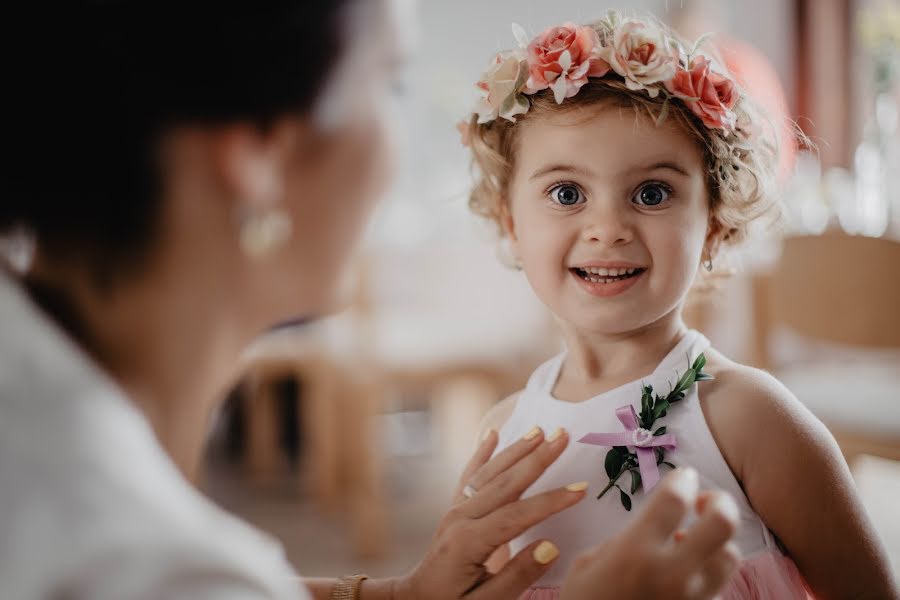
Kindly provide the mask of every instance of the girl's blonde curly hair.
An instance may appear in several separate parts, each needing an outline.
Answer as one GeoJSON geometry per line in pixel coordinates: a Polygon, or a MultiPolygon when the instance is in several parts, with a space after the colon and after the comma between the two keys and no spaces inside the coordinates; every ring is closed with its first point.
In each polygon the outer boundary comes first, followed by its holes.
{"type": "MultiPolygon", "coordinates": [[[[738,126],[732,131],[709,127],[682,101],[664,93],[652,98],[645,90],[630,90],[622,78],[611,72],[600,78],[592,77],[575,95],[558,104],[549,88],[528,96],[529,108],[514,121],[499,118],[481,124],[476,113],[462,125],[462,132],[472,153],[475,182],[468,201],[471,211],[497,224],[499,234],[503,234],[501,219],[507,201],[509,183],[514,169],[518,133],[526,122],[553,114],[581,111],[589,115],[588,109],[604,106],[632,109],[636,115],[646,114],[658,125],[667,120],[673,121],[697,142],[702,153],[709,202],[713,252],[723,245],[734,246],[746,237],[750,223],[764,215],[771,215],[774,221],[781,215],[773,189],[777,164],[777,129],[744,90],[738,89],[739,97],[733,108],[738,126]]],[[[609,35],[608,21],[590,25],[602,38],[609,35]]],[[[673,33],[660,24],[653,24],[663,29],[670,39],[676,39],[673,33]]]]}

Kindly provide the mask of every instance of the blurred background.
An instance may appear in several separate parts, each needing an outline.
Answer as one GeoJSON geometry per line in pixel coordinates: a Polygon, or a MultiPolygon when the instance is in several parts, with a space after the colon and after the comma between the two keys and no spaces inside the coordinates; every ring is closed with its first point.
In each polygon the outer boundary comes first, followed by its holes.
{"type": "Polygon", "coordinates": [[[900,314],[900,186],[892,178],[900,169],[900,5],[897,0],[648,0],[613,3],[600,0],[423,0],[415,7],[418,39],[398,106],[399,180],[379,210],[359,262],[353,303],[344,314],[310,325],[282,328],[262,338],[246,354],[237,385],[211,429],[210,451],[197,483],[222,504],[280,538],[300,572],[325,576],[360,571],[374,575],[398,573],[420,558],[433,529],[450,502],[453,485],[474,444],[481,416],[498,400],[521,388],[531,370],[561,349],[552,320],[533,296],[522,274],[504,266],[495,233],[466,211],[470,164],[455,127],[475,99],[474,84],[493,53],[513,46],[512,21],[534,34],[554,23],[598,19],[609,8],[652,12],[691,38],[710,30],[722,33],[713,40],[730,66],[774,116],[795,119],[816,148],[786,146],[782,163],[786,224],[782,229],[764,228],[749,246],[716,264],[735,273],[693,305],[687,318],[731,358],[773,371],[834,432],[852,468],[867,507],[900,570],[900,314]]]}

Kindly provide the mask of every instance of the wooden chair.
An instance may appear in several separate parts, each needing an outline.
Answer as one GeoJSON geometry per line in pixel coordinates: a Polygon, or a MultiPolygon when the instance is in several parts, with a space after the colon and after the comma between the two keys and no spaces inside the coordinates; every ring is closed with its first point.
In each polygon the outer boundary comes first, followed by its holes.
{"type": "Polygon", "coordinates": [[[284,331],[265,336],[249,349],[241,368],[246,385],[243,401],[247,435],[245,465],[251,477],[258,480],[270,479],[286,466],[278,448],[278,419],[275,392],[277,382],[289,377],[300,383],[298,414],[303,447],[303,472],[311,475],[312,493],[325,512],[344,510],[348,514],[358,555],[369,557],[379,556],[385,548],[385,511],[375,417],[380,407],[381,392],[374,378],[363,369],[351,369],[335,360],[306,338],[302,331],[284,331]]]}
{"type": "MultiPolygon", "coordinates": [[[[436,450],[456,468],[469,454],[482,416],[492,404],[521,387],[542,356],[552,354],[543,341],[554,338],[539,327],[529,331],[528,343],[507,342],[484,324],[470,318],[469,335],[462,334],[444,312],[456,307],[435,302],[434,280],[411,277],[410,273],[434,276],[433,264],[442,264],[441,278],[460,279],[471,271],[457,256],[456,269],[450,276],[446,249],[432,250],[432,254],[410,263],[407,255],[389,257],[367,254],[356,263],[356,287],[345,312],[321,326],[323,337],[296,335],[270,335],[249,352],[243,370],[249,392],[244,406],[249,426],[247,466],[254,477],[262,478],[279,469],[280,457],[276,441],[277,418],[272,384],[285,376],[297,379],[304,389],[301,420],[306,428],[308,469],[313,473],[315,495],[327,510],[335,506],[340,498],[347,503],[361,555],[377,554],[383,548],[384,509],[379,445],[374,442],[377,415],[399,407],[431,413],[436,450]]],[[[465,280],[468,286],[477,288],[480,282],[465,280]]]]}
{"type": "Polygon", "coordinates": [[[755,353],[758,366],[774,370],[784,383],[831,429],[849,462],[862,453],[900,460],[900,291],[900,241],[830,233],[817,236],[790,237],[784,241],[783,252],[773,272],[756,276],[754,281],[755,353]],[[832,358],[823,364],[808,363],[794,368],[780,364],[772,357],[776,329],[783,326],[814,344],[839,349],[848,360],[832,358]]]}

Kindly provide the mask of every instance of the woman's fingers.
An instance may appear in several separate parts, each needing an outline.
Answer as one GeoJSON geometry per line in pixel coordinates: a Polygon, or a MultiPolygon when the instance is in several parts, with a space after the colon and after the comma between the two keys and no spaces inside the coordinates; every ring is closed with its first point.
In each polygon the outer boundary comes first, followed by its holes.
{"type": "Polygon", "coordinates": [[[699,515],[697,521],[684,532],[678,551],[680,556],[702,561],[722,548],[734,534],[737,528],[739,519],[739,510],[733,499],[725,493],[715,491],[709,493],[702,503],[698,503],[699,515]]]}
{"type": "Polygon", "coordinates": [[[497,547],[506,543],[547,518],[572,506],[580,501],[585,497],[587,485],[584,481],[566,487],[548,491],[508,504],[477,520],[475,526],[479,538],[490,547],[497,547]]]}
{"type": "Polygon", "coordinates": [[[640,535],[657,544],[667,541],[675,532],[691,508],[695,504],[698,492],[699,481],[697,472],[691,468],[678,468],[665,477],[654,489],[635,526],[640,535]]]}
{"type": "Polygon", "coordinates": [[[504,472],[530,453],[544,441],[544,433],[542,429],[536,426],[521,438],[507,447],[490,460],[475,470],[463,485],[470,484],[475,490],[480,490],[498,475],[504,472]]]}
{"type": "Polygon", "coordinates": [[[522,550],[515,556],[497,573],[482,583],[466,597],[472,600],[492,600],[498,598],[517,598],[532,584],[547,571],[559,555],[558,548],[550,541],[536,541],[522,550]]]}
{"type": "Polygon", "coordinates": [[[731,576],[741,557],[737,548],[730,540],[736,531],[739,520],[739,511],[733,499],[728,494],[718,491],[706,491],[699,495],[694,503],[699,518],[690,526],[672,533],[676,544],[668,559],[669,569],[681,571],[677,578],[684,582],[684,597],[693,600],[705,600],[715,597],[731,576]]]}
{"type": "Polygon", "coordinates": [[[686,600],[710,600],[728,580],[740,559],[735,546],[729,542],[736,530],[739,513],[731,497],[721,492],[706,492],[698,494],[698,474],[692,469],[684,468],[675,470],[654,488],[636,521],[610,541],[589,551],[576,559],[564,585],[564,598],[586,598],[602,589],[611,597],[624,598],[663,597],[686,600]],[[684,518],[696,507],[698,517],[691,525],[681,529],[684,518]]]}
{"type": "Polygon", "coordinates": [[[492,455],[499,441],[499,436],[496,430],[490,429],[479,444],[475,452],[468,462],[458,482],[457,489],[454,497],[461,498],[463,487],[470,485],[470,481],[474,474],[484,465],[489,462],[492,455]]]}
{"type": "Polygon", "coordinates": [[[471,518],[479,518],[492,512],[497,509],[518,499],[527,488],[531,486],[562,453],[568,444],[569,438],[565,431],[559,430],[558,435],[549,437],[516,463],[495,477],[490,482],[479,488],[474,496],[460,506],[460,511],[471,518]]]}
{"type": "Polygon", "coordinates": [[[730,579],[741,559],[740,553],[736,545],[729,542],[708,559],[702,570],[695,578],[696,584],[688,597],[692,600],[707,600],[716,596],[730,579]]]}

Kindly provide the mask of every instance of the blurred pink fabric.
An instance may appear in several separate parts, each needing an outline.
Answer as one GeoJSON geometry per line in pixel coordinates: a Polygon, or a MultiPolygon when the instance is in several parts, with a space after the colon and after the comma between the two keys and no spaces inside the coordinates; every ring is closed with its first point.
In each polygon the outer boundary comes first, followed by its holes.
{"type": "MultiPolygon", "coordinates": [[[[719,596],[719,600],[814,600],[814,597],[792,560],[776,552],[765,552],[743,561],[739,569],[719,596]]],[[[530,588],[518,600],[557,600],[559,596],[559,588],[530,588]]]]}
{"type": "Polygon", "coordinates": [[[764,54],[752,45],[738,39],[723,35],[717,35],[715,40],[726,66],[745,90],[765,110],[765,117],[770,119],[775,132],[778,136],[779,148],[777,175],[779,183],[784,183],[792,173],[797,153],[797,142],[785,92],[778,74],[772,64],[764,54]]]}

